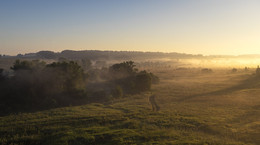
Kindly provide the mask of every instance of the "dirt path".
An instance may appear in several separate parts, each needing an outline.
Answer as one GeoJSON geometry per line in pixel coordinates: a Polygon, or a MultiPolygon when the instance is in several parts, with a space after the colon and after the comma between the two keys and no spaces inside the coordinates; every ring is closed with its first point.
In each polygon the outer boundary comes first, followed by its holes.
{"type": "Polygon", "coordinates": [[[149,102],[150,102],[152,106],[152,110],[155,111],[159,111],[160,109],[160,108],[156,102],[155,99],[155,95],[151,95],[149,98],[149,102]]]}

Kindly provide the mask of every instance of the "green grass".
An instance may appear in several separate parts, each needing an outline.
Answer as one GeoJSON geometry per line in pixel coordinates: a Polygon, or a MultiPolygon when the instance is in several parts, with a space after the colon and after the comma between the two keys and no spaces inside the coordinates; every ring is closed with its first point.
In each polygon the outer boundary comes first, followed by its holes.
{"type": "Polygon", "coordinates": [[[157,103],[160,107],[160,111],[153,112],[149,100],[150,92],[118,99],[102,104],[96,103],[80,106],[68,107],[55,109],[32,113],[23,113],[0,117],[0,144],[17,144],[22,145],[33,144],[60,145],[85,144],[159,144],[203,145],[228,144],[232,145],[247,144],[260,144],[260,112],[260,101],[259,97],[260,91],[260,86],[257,81],[251,82],[255,84],[249,86],[243,81],[253,76],[249,73],[239,72],[235,74],[228,73],[224,69],[210,74],[202,74],[195,69],[185,70],[186,71],[168,70],[163,73],[157,72],[154,70],[161,79],[161,83],[152,87],[152,93],[156,95],[156,99],[157,103]],[[237,86],[242,84],[242,88],[237,86]]]}

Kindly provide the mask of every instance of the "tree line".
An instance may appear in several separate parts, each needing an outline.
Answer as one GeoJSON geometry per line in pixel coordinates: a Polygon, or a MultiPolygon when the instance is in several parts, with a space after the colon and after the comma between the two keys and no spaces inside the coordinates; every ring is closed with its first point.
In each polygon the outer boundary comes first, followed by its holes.
{"type": "Polygon", "coordinates": [[[12,113],[34,111],[59,107],[84,104],[93,98],[97,98],[98,95],[107,99],[116,98],[126,96],[126,94],[134,94],[150,90],[153,83],[159,83],[159,78],[153,74],[146,71],[138,71],[133,61],[128,61],[115,64],[107,68],[92,68],[86,60],[83,60],[81,64],[73,61],[64,60],[48,64],[44,61],[36,60],[28,61],[30,60],[16,60],[11,68],[13,73],[6,75],[3,69],[0,69],[0,89],[1,93],[0,100],[1,98],[0,107],[0,115],[3,115],[12,113]],[[106,84],[107,90],[97,91],[100,89],[99,86],[92,88],[90,86],[97,83],[106,84]],[[101,79],[103,80],[99,82],[97,78],[101,79]]]}

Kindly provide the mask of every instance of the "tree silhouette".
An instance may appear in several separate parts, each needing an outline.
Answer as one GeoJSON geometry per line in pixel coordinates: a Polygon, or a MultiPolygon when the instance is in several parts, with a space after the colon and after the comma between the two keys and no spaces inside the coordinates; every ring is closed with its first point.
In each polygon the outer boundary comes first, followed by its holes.
{"type": "Polygon", "coordinates": [[[136,75],[135,88],[137,92],[147,91],[151,89],[152,79],[150,74],[145,71],[142,71],[136,75]]]}
{"type": "Polygon", "coordinates": [[[117,78],[121,78],[130,76],[135,74],[138,70],[139,69],[136,69],[133,61],[125,61],[125,62],[112,65],[109,69],[109,71],[113,77],[117,78]]]}
{"type": "Polygon", "coordinates": [[[16,60],[11,68],[11,69],[15,71],[22,70],[36,70],[44,68],[46,64],[45,62],[37,60],[30,61],[24,60],[25,61],[16,60]]]}

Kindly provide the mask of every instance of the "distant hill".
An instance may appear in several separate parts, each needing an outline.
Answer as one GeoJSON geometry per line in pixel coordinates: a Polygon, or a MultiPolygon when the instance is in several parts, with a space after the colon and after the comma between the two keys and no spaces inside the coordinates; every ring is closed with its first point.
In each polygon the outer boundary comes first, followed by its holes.
{"type": "Polygon", "coordinates": [[[130,51],[109,51],[89,50],[78,51],[70,50],[65,50],[61,52],[45,51],[40,51],[36,53],[19,54],[16,56],[7,56],[9,57],[16,58],[14,57],[21,58],[31,58],[38,59],[36,58],[45,59],[57,59],[61,58],[72,59],[72,60],[77,59],[81,59],[85,58],[92,60],[129,60],[136,59],[134,60],[145,59],[153,59],[170,58],[174,58],[178,59],[183,58],[200,58],[204,56],[200,55],[196,55],[181,53],[177,53],[173,52],[173,53],[153,52],[130,51]]]}
{"type": "Polygon", "coordinates": [[[21,58],[42,59],[57,59],[62,58],[74,60],[80,59],[101,60],[144,60],[149,59],[147,60],[156,59],[163,59],[167,58],[172,59],[182,59],[201,58],[207,59],[216,58],[241,58],[245,59],[250,58],[260,58],[260,54],[242,55],[235,56],[233,55],[210,55],[206,56],[199,54],[196,55],[183,53],[170,52],[172,53],[154,52],[130,51],[111,51],[89,50],[83,50],[79,51],[71,50],[65,50],[60,52],[46,51],[40,51],[36,53],[19,54],[16,56],[1,56],[2,58],[6,57],[10,58],[21,58]]]}

